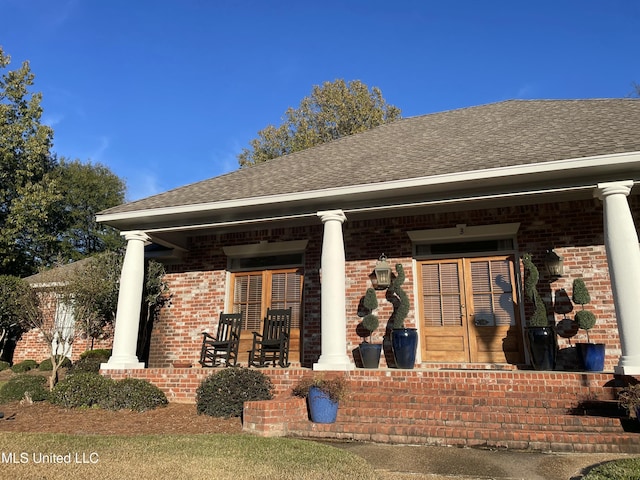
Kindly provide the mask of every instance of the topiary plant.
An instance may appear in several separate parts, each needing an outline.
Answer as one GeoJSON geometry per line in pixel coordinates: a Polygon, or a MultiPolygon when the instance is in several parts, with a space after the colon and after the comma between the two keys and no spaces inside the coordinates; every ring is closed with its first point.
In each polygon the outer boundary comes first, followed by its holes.
{"type": "Polygon", "coordinates": [[[367,312],[362,321],[362,325],[369,333],[369,340],[371,343],[371,338],[374,331],[378,328],[379,324],[378,316],[373,313],[373,309],[374,310],[378,308],[378,303],[376,293],[373,288],[368,288],[366,291],[363,302],[363,305],[367,312]]]}
{"type": "Polygon", "coordinates": [[[142,412],[160,407],[165,407],[168,403],[166,396],[158,387],[143,379],[127,378],[111,383],[108,394],[99,404],[103,408],[111,410],[129,409],[133,411],[142,412]]]}
{"type": "Polygon", "coordinates": [[[14,364],[11,368],[11,370],[15,373],[22,373],[38,368],[38,363],[34,360],[28,359],[16,364],[14,364]]]}
{"type": "Polygon", "coordinates": [[[539,278],[539,272],[532,260],[532,257],[530,253],[525,253],[522,258],[522,260],[525,270],[525,279],[524,286],[525,294],[529,300],[534,304],[534,311],[528,320],[528,325],[531,327],[545,327],[549,326],[549,322],[545,305],[537,289],[537,285],[539,278]]]}
{"type": "Polygon", "coordinates": [[[410,302],[407,294],[402,287],[405,281],[405,275],[403,267],[399,262],[395,267],[397,275],[396,276],[387,290],[386,298],[394,307],[394,311],[392,315],[393,321],[393,329],[399,329],[404,328],[404,322],[410,310],[410,302]]]}
{"type": "Polygon", "coordinates": [[[576,278],[573,282],[572,300],[576,304],[581,305],[581,309],[575,315],[575,321],[580,329],[585,330],[587,337],[587,341],[590,342],[589,335],[589,330],[595,326],[596,320],[596,316],[590,311],[584,309],[584,305],[590,302],[591,298],[583,278],[576,278]]]}
{"type": "Polygon", "coordinates": [[[235,367],[222,370],[204,379],[196,391],[197,413],[218,417],[238,417],[242,415],[244,402],[256,400],[270,400],[273,396],[273,388],[270,378],[258,371],[240,367],[235,367]]]}
{"type": "Polygon", "coordinates": [[[56,384],[51,392],[50,397],[51,403],[67,408],[88,407],[100,406],[101,403],[107,401],[110,389],[114,381],[98,374],[81,372],[70,375],[60,382],[56,384]]]}
{"type": "Polygon", "coordinates": [[[48,399],[48,392],[46,386],[46,378],[41,375],[21,374],[13,377],[0,387],[0,403],[4,403],[21,400],[27,394],[32,401],[42,401],[48,399]]]}

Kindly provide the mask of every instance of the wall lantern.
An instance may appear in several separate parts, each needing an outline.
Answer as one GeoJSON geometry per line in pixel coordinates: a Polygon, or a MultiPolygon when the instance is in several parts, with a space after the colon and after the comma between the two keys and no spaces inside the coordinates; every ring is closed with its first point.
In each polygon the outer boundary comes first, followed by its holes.
{"type": "Polygon", "coordinates": [[[563,276],[563,258],[558,255],[551,249],[547,251],[544,259],[544,263],[546,268],[548,272],[551,277],[558,278],[563,276]]]}
{"type": "Polygon", "coordinates": [[[376,282],[376,289],[383,289],[389,287],[391,280],[391,266],[386,262],[387,258],[384,253],[379,257],[374,270],[376,282]]]}

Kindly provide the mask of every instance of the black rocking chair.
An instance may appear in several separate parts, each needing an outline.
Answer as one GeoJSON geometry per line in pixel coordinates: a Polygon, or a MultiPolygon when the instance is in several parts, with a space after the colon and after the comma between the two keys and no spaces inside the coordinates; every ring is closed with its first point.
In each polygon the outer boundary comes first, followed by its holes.
{"type": "Polygon", "coordinates": [[[240,333],[242,326],[242,313],[227,314],[221,313],[217,333],[215,337],[203,331],[203,339],[200,360],[200,364],[204,367],[229,366],[236,366],[237,362],[240,337],[240,333]]]}
{"type": "Polygon", "coordinates": [[[276,367],[276,362],[280,367],[285,368],[291,366],[288,361],[290,338],[292,308],[286,309],[268,309],[263,328],[263,334],[253,332],[253,344],[249,356],[249,366],[264,367],[268,366],[269,361],[276,367]]]}

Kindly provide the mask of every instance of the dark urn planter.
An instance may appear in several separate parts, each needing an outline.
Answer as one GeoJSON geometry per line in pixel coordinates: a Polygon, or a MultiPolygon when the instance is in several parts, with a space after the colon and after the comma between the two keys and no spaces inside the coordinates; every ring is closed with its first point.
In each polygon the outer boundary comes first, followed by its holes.
{"type": "Polygon", "coordinates": [[[556,364],[557,350],[558,351],[556,333],[554,327],[526,327],[527,344],[532,365],[535,370],[554,370],[556,364]]]}
{"type": "Polygon", "coordinates": [[[418,338],[418,333],[416,328],[401,328],[392,330],[392,345],[396,368],[407,369],[413,369],[415,365],[415,361],[418,338]]]}
{"type": "Polygon", "coordinates": [[[588,343],[577,343],[578,356],[582,364],[583,369],[587,371],[601,371],[604,369],[605,351],[605,344],[599,343],[600,344],[588,343]]]}
{"type": "Polygon", "coordinates": [[[309,388],[308,397],[308,404],[311,421],[315,423],[335,423],[337,416],[338,402],[332,401],[329,395],[317,387],[313,386],[309,388]]]}
{"type": "Polygon", "coordinates": [[[363,368],[378,368],[380,360],[382,348],[382,344],[373,344],[364,342],[359,345],[359,349],[363,368]]]}

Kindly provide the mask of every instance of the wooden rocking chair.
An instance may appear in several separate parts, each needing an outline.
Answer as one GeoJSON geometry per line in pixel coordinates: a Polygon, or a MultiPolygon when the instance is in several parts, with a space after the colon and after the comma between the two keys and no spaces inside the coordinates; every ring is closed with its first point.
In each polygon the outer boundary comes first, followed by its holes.
{"type": "Polygon", "coordinates": [[[277,362],[280,367],[285,368],[291,366],[288,361],[290,338],[292,308],[286,309],[268,309],[264,322],[262,335],[253,331],[253,344],[249,356],[249,366],[264,367],[268,366],[269,361],[275,367],[277,362]]]}
{"type": "Polygon", "coordinates": [[[242,326],[242,313],[226,314],[221,312],[217,333],[215,337],[203,331],[203,339],[200,360],[200,364],[204,367],[229,366],[236,366],[237,362],[240,337],[240,333],[242,326]]]}

